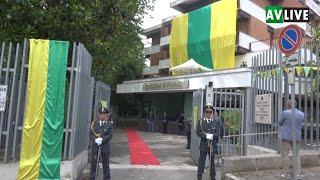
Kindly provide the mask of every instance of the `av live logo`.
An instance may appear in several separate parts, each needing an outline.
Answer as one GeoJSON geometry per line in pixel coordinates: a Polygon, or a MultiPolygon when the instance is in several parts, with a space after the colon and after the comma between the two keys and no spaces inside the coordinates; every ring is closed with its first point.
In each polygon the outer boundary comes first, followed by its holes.
{"type": "Polygon", "coordinates": [[[267,6],[265,7],[266,17],[266,23],[274,23],[293,22],[308,22],[309,20],[309,8],[296,8],[277,6],[267,6]]]}

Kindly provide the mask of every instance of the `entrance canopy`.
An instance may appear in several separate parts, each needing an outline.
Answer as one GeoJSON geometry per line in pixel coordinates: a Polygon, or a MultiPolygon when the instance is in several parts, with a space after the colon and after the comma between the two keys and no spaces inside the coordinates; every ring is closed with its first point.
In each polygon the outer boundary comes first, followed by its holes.
{"type": "Polygon", "coordinates": [[[203,72],[208,72],[212,71],[212,69],[205,67],[199,64],[195,61],[193,59],[189,59],[188,61],[180,65],[176,66],[172,68],[170,68],[170,73],[171,71],[173,75],[180,75],[191,74],[203,72]]]}

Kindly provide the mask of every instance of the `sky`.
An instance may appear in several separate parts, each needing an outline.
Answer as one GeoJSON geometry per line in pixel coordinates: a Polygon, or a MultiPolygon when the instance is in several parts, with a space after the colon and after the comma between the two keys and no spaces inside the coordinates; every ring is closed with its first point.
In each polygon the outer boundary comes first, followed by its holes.
{"type": "Polygon", "coordinates": [[[145,16],[143,20],[144,21],[142,27],[145,29],[162,23],[162,19],[175,15],[180,14],[180,12],[170,8],[170,2],[176,1],[174,0],[155,0],[154,7],[153,11],[149,11],[148,13],[149,14],[145,16]]]}

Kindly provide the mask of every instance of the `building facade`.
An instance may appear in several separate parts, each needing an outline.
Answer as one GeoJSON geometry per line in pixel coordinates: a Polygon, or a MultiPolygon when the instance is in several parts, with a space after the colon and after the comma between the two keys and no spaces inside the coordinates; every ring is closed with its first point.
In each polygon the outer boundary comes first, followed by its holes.
{"type": "MultiPolygon", "coordinates": [[[[312,37],[312,28],[313,24],[319,22],[320,16],[320,1],[316,0],[292,0],[288,1],[282,0],[235,0],[238,6],[236,36],[236,49],[235,53],[236,59],[236,68],[216,71],[178,76],[171,76],[169,71],[170,67],[170,45],[171,23],[174,17],[170,17],[163,19],[161,24],[155,26],[144,30],[143,34],[152,41],[151,46],[145,48],[145,57],[150,60],[150,66],[144,68],[143,73],[144,78],[130,81],[125,81],[117,86],[117,93],[122,94],[134,94],[137,100],[137,105],[140,109],[142,120],[151,110],[156,116],[156,120],[161,120],[163,112],[167,112],[171,121],[175,121],[178,114],[182,113],[186,116],[193,111],[194,105],[195,92],[199,90],[204,90],[206,86],[209,82],[213,82],[213,87],[217,89],[232,89],[232,91],[240,91],[247,95],[253,86],[252,81],[252,58],[263,51],[269,50],[276,46],[277,37],[281,31],[289,23],[277,24],[266,24],[264,7],[270,5],[279,5],[285,7],[308,7],[310,10],[310,22],[306,23],[295,23],[303,30],[303,43],[312,37]]],[[[183,13],[186,13],[215,2],[218,0],[178,0],[171,3],[171,7],[183,13]]]]}
{"type": "MultiPolygon", "coordinates": [[[[236,50],[235,54],[237,57],[237,67],[240,67],[242,62],[246,62],[249,67],[251,63],[247,61],[247,57],[257,52],[269,49],[276,44],[276,39],[283,28],[288,25],[287,23],[279,24],[266,24],[265,19],[265,12],[264,7],[271,5],[279,5],[285,7],[308,7],[310,10],[310,23],[297,23],[301,28],[305,34],[305,37],[311,37],[312,33],[312,24],[319,22],[320,12],[319,1],[307,0],[292,0],[288,1],[282,0],[241,0],[237,1],[238,5],[237,29],[236,38],[236,50]]],[[[144,30],[143,34],[148,38],[152,40],[151,47],[145,48],[145,55],[150,61],[150,67],[144,68],[143,73],[145,78],[169,76],[170,60],[169,50],[170,46],[171,22],[174,17],[168,17],[161,22],[163,23],[144,30]]],[[[171,7],[183,13],[186,13],[214,2],[218,0],[178,0],[171,3],[171,7]]]]}

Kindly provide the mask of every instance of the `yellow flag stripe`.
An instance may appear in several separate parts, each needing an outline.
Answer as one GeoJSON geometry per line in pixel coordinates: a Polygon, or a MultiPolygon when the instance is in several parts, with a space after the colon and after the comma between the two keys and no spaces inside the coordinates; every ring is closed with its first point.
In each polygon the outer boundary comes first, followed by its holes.
{"type": "Polygon", "coordinates": [[[48,64],[49,44],[49,40],[30,40],[29,66],[28,73],[27,101],[25,112],[25,115],[23,127],[22,142],[20,158],[19,171],[17,179],[38,179],[39,173],[42,142],[43,128],[45,109],[45,99],[46,95],[48,64]],[[35,69],[41,69],[44,71],[33,70],[35,69]]]}
{"type": "Polygon", "coordinates": [[[174,67],[183,63],[187,61],[188,59],[187,41],[188,37],[188,14],[183,14],[173,19],[172,24],[172,28],[170,40],[170,63],[171,67],[174,67]]]}
{"type": "Polygon", "coordinates": [[[236,30],[237,8],[237,0],[222,0],[211,5],[211,26],[210,39],[212,59],[213,66],[215,70],[220,69],[234,68],[236,63],[235,60],[235,56],[236,30]]]}

